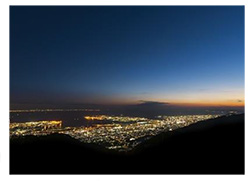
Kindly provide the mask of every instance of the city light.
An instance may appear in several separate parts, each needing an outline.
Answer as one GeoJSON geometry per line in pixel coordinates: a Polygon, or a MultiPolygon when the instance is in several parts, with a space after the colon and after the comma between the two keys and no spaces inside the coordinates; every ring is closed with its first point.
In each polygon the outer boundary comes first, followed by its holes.
{"type": "Polygon", "coordinates": [[[36,135],[45,135],[57,132],[58,130],[62,128],[62,121],[52,120],[50,121],[40,121],[34,122],[16,123],[10,123],[10,137],[17,136],[36,135]]]}
{"type": "Polygon", "coordinates": [[[176,129],[188,126],[197,122],[206,120],[213,119],[221,115],[192,115],[170,116],[165,116],[163,115],[157,116],[157,119],[153,119],[137,117],[116,116],[102,115],[85,116],[85,120],[101,120],[104,122],[101,124],[94,124],[90,126],[74,127],[70,127],[62,128],[62,121],[40,121],[36,122],[16,123],[10,123],[10,136],[20,136],[33,135],[37,136],[48,135],[53,133],[64,134],[68,135],[85,143],[94,143],[98,145],[104,146],[105,148],[120,151],[127,151],[131,150],[136,146],[142,142],[163,132],[172,131],[176,129]],[[109,122],[105,122],[106,119],[109,122]]]}

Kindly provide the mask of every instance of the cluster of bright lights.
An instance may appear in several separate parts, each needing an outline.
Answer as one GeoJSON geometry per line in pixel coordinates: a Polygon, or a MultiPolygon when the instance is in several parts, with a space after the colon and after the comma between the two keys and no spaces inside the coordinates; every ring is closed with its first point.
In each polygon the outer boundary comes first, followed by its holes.
{"type": "Polygon", "coordinates": [[[120,151],[127,151],[132,149],[139,144],[144,141],[150,138],[163,132],[172,131],[176,129],[181,128],[200,121],[211,119],[218,117],[220,115],[193,115],[171,116],[158,116],[157,119],[152,119],[136,117],[110,116],[101,115],[97,116],[86,116],[85,119],[90,120],[103,120],[102,124],[93,124],[92,126],[74,127],[70,127],[62,128],[62,121],[41,121],[37,122],[17,123],[10,123],[10,136],[41,135],[47,135],[53,133],[66,134],[85,143],[93,143],[104,146],[109,149],[114,149],[120,151]],[[104,121],[108,119],[108,123],[104,121]]]}
{"type": "Polygon", "coordinates": [[[105,116],[104,115],[101,115],[97,116],[85,116],[84,118],[87,120],[92,120],[90,121],[95,120],[105,120],[105,116]]]}
{"type": "MultiPolygon", "coordinates": [[[[63,130],[59,133],[67,134],[74,138],[86,143],[95,143],[104,146],[109,149],[115,149],[121,151],[127,151],[132,149],[139,144],[144,141],[150,138],[163,132],[171,131],[176,129],[181,128],[200,121],[211,119],[218,117],[218,115],[186,115],[182,116],[163,116],[157,117],[161,119],[134,118],[124,117],[110,116],[102,117],[106,120],[111,120],[115,121],[111,124],[97,124],[90,127],[81,127],[68,129],[65,131],[63,130]],[[128,122],[129,120],[134,122],[127,124],[123,124],[123,122],[128,122]],[[118,119],[120,123],[117,123],[118,119]]],[[[100,120],[100,117],[97,118],[100,120]]]]}
{"type": "Polygon", "coordinates": [[[37,135],[45,135],[57,132],[58,130],[62,128],[62,121],[53,120],[51,121],[40,121],[34,122],[16,123],[11,123],[10,126],[10,136],[18,136],[37,135]]]}
{"type": "Polygon", "coordinates": [[[144,121],[148,120],[147,118],[139,117],[134,117],[118,116],[113,116],[101,115],[98,115],[94,116],[85,116],[84,118],[87,120],[100,120],[104,121],[104,120],[116,122],[125,122],[140,121],[144,121]]]}

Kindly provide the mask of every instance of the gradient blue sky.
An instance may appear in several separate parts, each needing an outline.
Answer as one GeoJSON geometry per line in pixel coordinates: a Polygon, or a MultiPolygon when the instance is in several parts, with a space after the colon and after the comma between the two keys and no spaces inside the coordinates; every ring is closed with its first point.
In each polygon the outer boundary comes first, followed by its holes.
{"type": "Polygon", "coordinates": [[[198,7],[187,6],[183,7],[164,6],[158,7],[65,7],[20,7],[11,6],[10,11],[10,98],[11,104],[27,103],[34,104],[55,102],[59,104],[74,103],[120,104],[136,103],[141,100],[166,102],[178,104],[244,105],[244,6],[198,7]]]}

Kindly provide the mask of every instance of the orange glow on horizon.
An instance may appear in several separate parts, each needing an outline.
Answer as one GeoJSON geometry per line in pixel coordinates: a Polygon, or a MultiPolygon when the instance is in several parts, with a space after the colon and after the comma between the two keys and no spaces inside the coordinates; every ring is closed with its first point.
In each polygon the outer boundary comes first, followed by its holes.
{"type": "Polygon", "coordinates": [[[204,107],[208,106],[217,107],[243,107],[245,106],[244,102],[228,102],[224,101],[226,102],[213,102],[215,103],[209,102],[195,102],[189,103],[191,102],[187,103],[172,103],[173,105],[186,106],[204,107]]]}
{"type": "Polygon", "coordinates": [[[201,106],[201,107],[205,106],[222,107],[243,107],[245,106],[245,102],[243,98],[230,100],[229,98],[228,100],[222,99],[218,99],[220,98],[212,100],[186,100],[180,101],[182,100],[176,101],[171,101],[170,104],[184,106],[201,106]]]}
{"type": "Polygon", "coordinates": [[[188,93],[190,92],[178,94],[180,93],[172,94],[165,94],[161,93],[152,95],[140,96],[129,96],[111,97],[103,98],[95,102],[96,104],[104,106],[108,105],[111,106],[122,106],[139,105],[147,102],[164,103],[175,106],[184,106],[205,107],[209,106],[214,107],[245,107],[244,92],[243,90],[234,90],[236,91],[222,93],[218,92],[199,93],[188,93]]]}
{"type": "MultiPolygon", "coordinates": [[[[214,107],[243,107],[245,106],[245,102],[243,101],[238,101],[240,102],[234,101],[183,101],[160,101],[156,100],[158,101],[151,101],[153,102],[166,103],[170,105],[179,106],[188,106],[201,107],[205,107],[209,106],[214,107]]],[[[123,102],[112,103],[108,105],[119,106],[123,106],[138,105],[142,103],[143,102],[136,101],[133,101],[129,102],[121,103],[123,102]]],[[[90,120],[92,118],[86,117],[88,118],[85,118],[90,120]]]]}

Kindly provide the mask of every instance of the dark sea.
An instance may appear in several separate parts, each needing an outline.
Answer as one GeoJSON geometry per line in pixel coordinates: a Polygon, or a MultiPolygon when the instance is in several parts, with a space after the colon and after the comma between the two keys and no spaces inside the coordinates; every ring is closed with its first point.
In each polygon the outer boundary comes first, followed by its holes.
{"type": "Polygon", "coordinates": [[[55,111],[33,112],[10,112],[10,123],[15,123],[13,122],[19,123],[24,122],[43,121],[58,120],[62,121],[64,127],[71,127],[90,126],[93,124],[103,124],[110,123],[110,121],[97,121],[99,120],[91,121],[87,120],[83,117],[88,116],[103,115],[118,116],[122,116],[141,117],[153,119],[160,115],[183,115],[206,114],[227,114],[232,111],[239,113],[243,113],[245,109],[229,108],[202,108],[204,109],[196,108],[177,108],[179,109],[171,108],[162,110],[154,109],[117,109],[111,110],[89,111],[55,111]]]}

